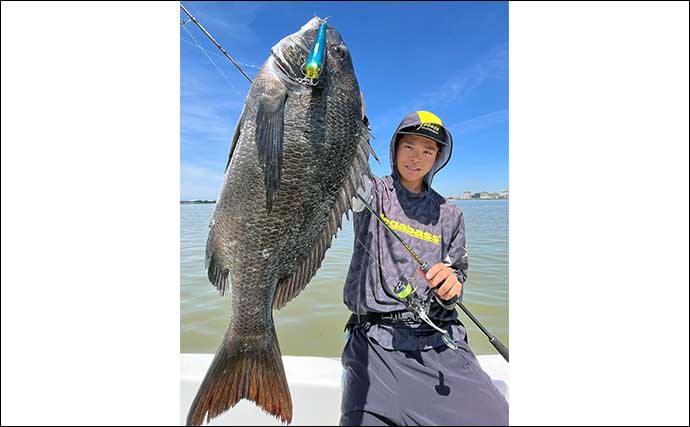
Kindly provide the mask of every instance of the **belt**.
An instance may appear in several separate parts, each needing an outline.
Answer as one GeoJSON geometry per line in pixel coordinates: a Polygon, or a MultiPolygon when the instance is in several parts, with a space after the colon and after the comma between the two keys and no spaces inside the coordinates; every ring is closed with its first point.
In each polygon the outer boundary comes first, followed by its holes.
{"type": "MultiPolygon", "coordinates": [[[[406,310],[402,310],[400,311],[387,312],[383,313],[374,312],[363,314],[351,314],[345,326],[346,330],[355,325],[367,323],[373,324],[380,323],[425,323],[421,320],[416,318],[415,314],[406,310]]],[[[460,324],[458,320],[449,320],[431,319],[436,323],[456,322],[460,324]]]]}
{"type": "Polygon", "coordinates": [[[381,313],[375,312],[364,314],[362,315],[352,314],[347,322],[362,323],[367,322],[371,323],[388,322],[403,322],[415,320],[415,314],[406,310],[400,310],[402,311],[397,311],[381,313]]]}
{"type": "MultiPolygon", "coordinates": [[[[412,312],[404,310],[384,313],[378,313],[374,312],[365,314],[352,314],[345,325],[344,332],[358,325],[367,323],[371,324],[382,323],[386,324],[424,323],[422,320],[416,319],[414,314],[412,312]]],[[[454,319],[447,320],[431,319],[435,324],[443,328],[450,324],[453,324],[464,327],[464,325],[458,317],[454,319]]],[[[465,334],[464,340],[467,344],[468,340],[467,334],[465,334]]]]}

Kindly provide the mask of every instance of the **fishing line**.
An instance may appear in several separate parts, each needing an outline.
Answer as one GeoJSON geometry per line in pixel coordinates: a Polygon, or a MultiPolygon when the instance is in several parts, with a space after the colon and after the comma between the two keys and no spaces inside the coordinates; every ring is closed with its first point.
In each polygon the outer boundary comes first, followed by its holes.
{"type": "MultiPolygon", "coordinates": [[[[379,273],[383,270],[380,264],[377,259],[373,256],[367,248],[361,241],[357,236],[355,232],[354,236],[355,238],[364,249],[370,257],[376,264],[378,268],[377,270],[379,273]]],[[[361,293],[358,292],[358,306],[361,306],[361,293]]],[[[360,314],[357,314],[358,322],[360,319],[360,314]]]]}
{"type": "Polygon", "coordinates": [[[252,80],[248,75],[240,66],[225,50],[220,44],[215,41],[215,40],[195,18],[191,14],[181,3],[180,7],[189,17],[216,46],[224,54],[226,58],[230,60],[247,79],[251,84],[252,80]]]}
{"type": "MultiPolygon", "coordinates": [[[[356,233],[354,236],[355,238],[364,249],[370,257],[371,258],[373,259],[377,266],[379,270],[377,271],[383,271],[383,269],[378,261],[370,252],[367,248],[361,241],[357,236],[356,233]]],[[[416,280],[416,278],[414,277],[412,278],[416,280]]]]}
{"type": "Polygon", "coordinates": [[[181,26],[189,35],[196,44],[197,48],[198,46],[204,54],[214,66],[221,75],[230,85],[233,89],[238,95],[238,96],[243,97],[243,96],[239,91],[225,75],[213,60],[199,44],[197,40],[193,36],[189,30],[185,26],[181,26]]]}
{"type": "MultiPolygon", "coordinates": [[[[224,58],[223,56],[215,52],[206,49],[190,41],[183,38],[179,39],[188,44],[199,48],[203,50],[212,55],[216,56],[220,58],[224,58]]],[[[244,66],[253,68],[258,70],[260,67],[251,64],[240,62],[238,62],[239,64],[244,66]]]]}

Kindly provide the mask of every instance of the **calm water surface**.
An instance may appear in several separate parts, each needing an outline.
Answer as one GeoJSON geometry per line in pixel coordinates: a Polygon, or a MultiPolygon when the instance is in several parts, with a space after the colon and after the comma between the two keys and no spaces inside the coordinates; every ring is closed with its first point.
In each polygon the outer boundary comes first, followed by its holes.
{"type": "MultiPolygon", "coordinates": [[[[342,288],[352,252],[353,244],[352,223],[344,219],[343,228],[334,240],[318,272],[302,293],[281,310],[273,312],[282,353],[288,355],[340,357],[344,341],[343,326],[350,314],[342,302],[342,288]]],[[[483,325],[509,347],[508,323],[508,200],[457,200],[453,202],[464,211],[470,264],[469,279],[465,286],[465,306],[481,321],[483,325]]],[[[206,276],[204,270],[204,254],[209,222],[215,206],[211,204],[180,205],[181,239],[180,279],[181,283],[181,353],[215,353],[228,324],[231,302],[229,297],[221,298],[206,276]]],[[[475,354],[495,354],[495,350],[476,326],[461,311],[460,318],[469,331],[469,343],[475,354]]]]}

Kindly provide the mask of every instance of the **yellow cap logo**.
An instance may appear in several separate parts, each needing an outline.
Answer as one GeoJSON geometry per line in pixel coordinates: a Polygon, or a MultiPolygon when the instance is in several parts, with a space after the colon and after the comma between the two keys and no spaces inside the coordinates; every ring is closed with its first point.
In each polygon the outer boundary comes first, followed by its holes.
{"type": "Polygon", "coordinates": [[[441,120],[437,116],[430,112],[424,111],[418,111],[417,113],[419,117],[422,124],[435,124],[443,126],[443,124],[441,120]]]}

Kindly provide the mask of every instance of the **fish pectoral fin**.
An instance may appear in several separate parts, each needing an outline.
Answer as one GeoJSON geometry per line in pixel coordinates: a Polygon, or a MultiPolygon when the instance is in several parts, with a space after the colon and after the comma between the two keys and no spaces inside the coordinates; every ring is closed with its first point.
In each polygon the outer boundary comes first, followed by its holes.
{"type": "Polygon", "coordinates": [[[287,94],[285,88],[281,86],[272,91],[268,90],[262,94],[257,106],[256,127],[256,144],[259,161],[263,169],[266,189],[266,210],[270,212],[280,186],[282,168],[283,146],[283,119],[287,94]]]}

